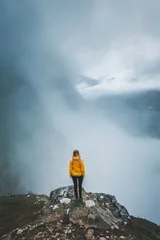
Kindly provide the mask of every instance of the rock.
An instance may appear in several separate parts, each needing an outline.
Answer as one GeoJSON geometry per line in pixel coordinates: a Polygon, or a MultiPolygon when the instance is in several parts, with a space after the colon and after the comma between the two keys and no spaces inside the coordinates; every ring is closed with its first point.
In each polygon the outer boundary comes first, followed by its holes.
{"type": "Polygon", "coordinates": [[[57,236],[61,235],[57,232],[55,235],[55,237],[59,237],[57,236]]]}
{"type": "Polygon", "coordinates": [[[72,200],[68,198],[64,198],[59,200],[61,201],[59,202],[69,204],[71,201],[72,200]]]}
{"type": "MultiPolygon", "coordinates": [[[[74,192],[73,187],[69,186],[68,187],[60,188],[55,190],[51,192],[50,197],[51,201],[50,205],[56,205],[60,203],[65,203],[64,208],[63,210],[64,214],[68,215],[70,220],[74,223],[77,223],[85,226],[86,227],[95,227],[107,229],[111,228],[118,229],[122,226],[124,221],[128,222],[127,218],[128,220],[129,215],[127,210],[117,202],[115,196],[109,195],[102,193],[86,193],[83,188],[83,197],[85,205],[82,207],[76,205],[74,198],[74,192]]],[[[54,208],[55,212],[56,214],[56,208],[55,210],[54,208]]]]}
{"type": "Polygon", "coordinates": [[[95,220],[95,215],[93,214],[89,214],[88,217],[88,222],[90,225],[94,224],[95,220]]]}
{"type": "Polygon", "coordinates": [[[94,234],[94,230],[89,228],[89,229],[86,230],[85,238],[86,237],[88,239],[92,239],[92,238],[94,234]]]}
{"type": "Polygon", "coordinates": [[[95,202],[92,200],[86,200],[85,202],[85,206],[89,208],[95,206],[95,202]]]}
{"type": "Polygon", "coordinates": [[[69,219],[74,223],[79,223],[80,225],[84,225],[86,224],[89,211],[88,210],[85,206],[84,208],[72,208],[74,209],[70,210],[69,215],[69,219]]]}
{"type": "Polygon", "coordinates": [[[18,229],[17,234],[21,234],[23,231],[22,229],[18,229]]]}
{"type": "MultiPolygon", "coordinates": [[[[101,240],[113,239],[140,240],[141,239],[141,232],[143,232],[143,239],[154,240],[160,239],[160,227],[143,219],[142,220],[137,218],[131,217],[126,209],[118,203],[115,197],[111,195],[102,193],[88,193],[83,190],[82,194],[84,200],[84,204],[75,201],[74,196],[74,191],[73,186],[69,186],[61,188],[52,191],[49,198],[42,195],[31,195],[27,198],[26,195],[17,198],[23,200],[23,202],[27,201],[27,206],[31,204],[28,215],[28,208],[25,214],[31,217],[22,223],[21,221],[17,222],[17,210],[16,208],[15,216],[16,228],[11,228],[8,234],[4,235],[1,234],[0,239],[5,240],[29,240],[44,239],[49,240],[53,239],[58,240],[76,239],[80,240],[82,239],[101,240]]],[[[5,234],[4,230],[3,220],[2,216],[6,216],[0,208],[0,218],[2,225],[0,228],[3,232],[5,234]]],[[[24,220],[24,209],[22,208],[22,214],[20,219],[24,220]]],[[[2,199],[2,205],[7,203],[6,199],[2,199]]],[[[11,196],[14,204],[16,197],[11,196]]]]}
{"type": "Polygon", "coordinates": [[[53,206],[53,210],[58,208],[59,206],[58,205],[54,205],[55,206],[52,205],[50,206],[53,206]]]}

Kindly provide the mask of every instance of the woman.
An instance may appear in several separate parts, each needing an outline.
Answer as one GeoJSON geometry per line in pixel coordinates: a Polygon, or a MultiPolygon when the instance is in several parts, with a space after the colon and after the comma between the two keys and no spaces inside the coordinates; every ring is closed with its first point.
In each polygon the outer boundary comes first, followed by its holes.
{"type": "Polygon", "coordinates": [[[69,172],[70,178],[71,176],[74,184],[74,188],[75,198],[78,199],[78,194],[77,183],[78,181],[79,189],[79,198],[82,202],[82,183],[85,176],[85,170],[84,161],[81,159],[80,154],[78,150],[74,150],[73,153],[72,159],[70,159],[69,166],[69,172]]]}

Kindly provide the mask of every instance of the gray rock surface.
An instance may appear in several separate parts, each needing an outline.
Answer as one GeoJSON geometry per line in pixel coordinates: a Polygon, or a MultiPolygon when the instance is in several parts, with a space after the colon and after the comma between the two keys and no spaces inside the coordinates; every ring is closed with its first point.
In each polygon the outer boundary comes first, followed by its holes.
{"type": "Polygon", "coordinates": [[[110,229],[111,227],[116,229],[123,228],[127,223],[130,218],[130,216],[126,208],[116,201],[116,197],[111,195],[103,193],[88,193],[83,190],[82,197],[83,195],[83,204],[76,205],[74,198],[73,186],[68,186],[66,187],[59,188],[51,192],[50,196],[51,202],[51,206],[56,215],[60,210],[63,215],[67,214],[71,222],[80,224],[86,227],[94,227],[106,229],[110,229]],[[79,206],[81,205],[81,209],[79,206]]]}

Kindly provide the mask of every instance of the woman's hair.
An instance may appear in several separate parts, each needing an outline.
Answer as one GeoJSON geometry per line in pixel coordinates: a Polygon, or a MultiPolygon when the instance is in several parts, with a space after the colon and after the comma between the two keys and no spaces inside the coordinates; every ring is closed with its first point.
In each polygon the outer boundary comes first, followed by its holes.
{"type": "Polygon", "coordinates": [[[74,150],[73,153],[73,157],[77,157],[77,155],[80,159],[80,154],[78,150],[74,150]]]}

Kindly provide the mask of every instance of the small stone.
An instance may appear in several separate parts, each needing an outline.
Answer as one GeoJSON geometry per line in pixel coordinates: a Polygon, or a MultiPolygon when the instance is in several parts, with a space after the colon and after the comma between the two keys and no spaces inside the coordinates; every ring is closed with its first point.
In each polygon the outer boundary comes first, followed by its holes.
{"type": "Polygon", "coordinates": [[[42,232],[40,232],[37,234],[38,238],[41,234],[42,236],[42,232]]]}
{"type": "Polygon", "coordinates": [[[56,205],[53,205],[55,206],[51,205],[50,208],[52,206],[54,211],[56,209],[60,206],[56,205]]]}
{"type": "Polygon", "coordinates": [[[61,228],[61,223],[59,221],[57,224],[58,229],[59,228],[61,228]]]}
{"type": "Polygon", "coordinates": [[[94,230],[92,229],[88,229],[86,232],[85,236],[87,239],[91,239],[92,238],[94,234],[94,230]]]}
{"type": "Polygon", "coordinates": [[[86,207],[90,207],[89,208],[93,206],[95,206],[95,202],[92,200],[86,200],[85,203],[86,207]]]}
{"type": "Polygon", "coordinates": [[[79,222],[80,228],[83,224],[82,220],[79,220],[79,222]]]}
{"type": "Polygon", "coordinates": [[[93,214],[89,214],[88,217],[88,219],[95,220],[95,215],[93,214]]]}
{"type": "Polygon", "coordinates": [[[71,229],[66,229],[65,232],[65,234],[71,233],[72,232],[71,229]]]}
{"type": "Polygon", "coordinates": [[[120,236],[120,239],[125,239],[125,237],[124,236],[120,236]]]}
{"type": "Polygon", "coordinates": [[[94,236],[92,236],[91,240],[96,240],[96,237],[94,236]]]}
{"type": "Polygon", "coordinates": [[[69,213],[69,207],[66,211],[67,216],[69,213]]]}
{"type": "Polygon", "coordinates": [[[64,198],[59,201],[62,203],[69,204],[71,201],[72,200],[68,198],[64,198]]]}
{"type": "Polygon", "coordinates": [[[106,238],[104,237],[100,237],[99,240],[106,240],[106,238]]]}
{"type": "Polygon", "coordinates": [[[21,234],[23,231],[22,229],[18,229],[17,234],[21,234]]]}

